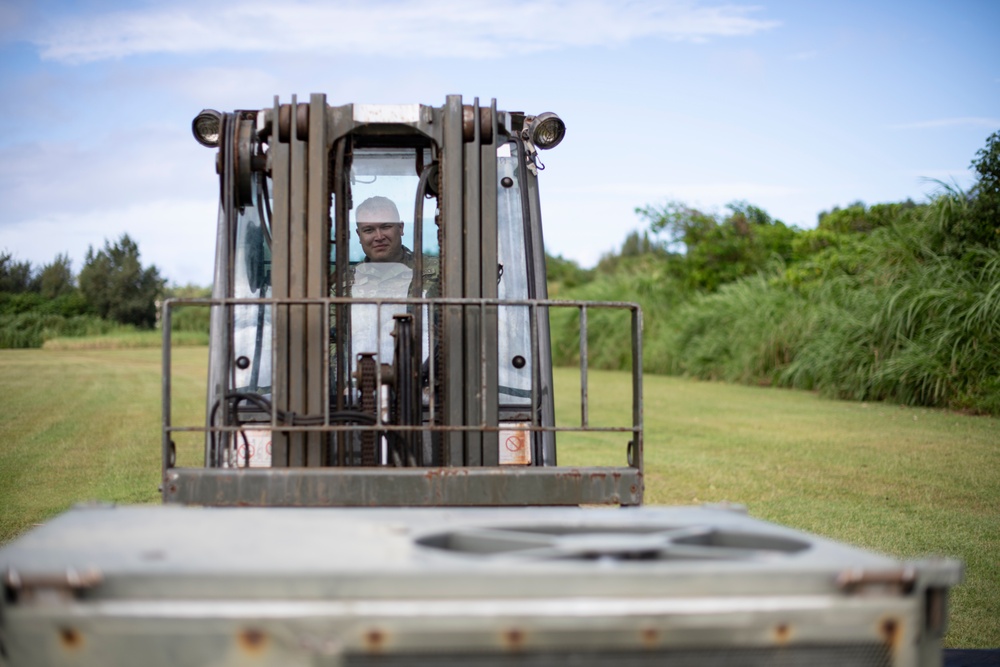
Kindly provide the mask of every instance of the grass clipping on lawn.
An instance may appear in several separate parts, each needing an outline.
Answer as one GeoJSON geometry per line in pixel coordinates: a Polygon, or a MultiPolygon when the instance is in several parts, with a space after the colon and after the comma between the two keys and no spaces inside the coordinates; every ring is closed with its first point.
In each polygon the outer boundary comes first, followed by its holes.
{"type": "MultiPolygon", "coordinates": [[[[903,558],[941,555],[965,561],[965,582],[954,590],[947,645],[977,648],[1000,646],[1000,510],[1000,426],[997,419],[888,405],[821,400],[811,393],[646,376],[644,384],[646,503],[682,505],[729,501],[746,505],[753,516],[903,558]]],[[[161,364],[160,347],[121,347],[113,349],[0,350],[0,543],[79,502],[93,499],[119,503],[157,502],[160,474],[161,364]]],[[[207,347],[176,348],[172,354],[173,423],[203,424],[207,347]]],[[[588,376],[589,422],[597,427],[629,425],[631,381],[626,373],[592,371],[588,376]]],[[[624,465],[626,433],[560,435],[560,465],[624,465]]],[[[555,369],[558,424],[571,426],[580,424],[579,372],[574,369],[555,369]]],[[[182,463],[198,464],[196,451],[182,463]]]]}

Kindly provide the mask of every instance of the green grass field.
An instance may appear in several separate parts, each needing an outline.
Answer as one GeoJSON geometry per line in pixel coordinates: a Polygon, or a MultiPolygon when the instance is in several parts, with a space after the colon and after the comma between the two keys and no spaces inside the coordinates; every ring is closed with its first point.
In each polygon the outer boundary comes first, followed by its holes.
{"type": "MultiPolygon", "coordinates": [[[[901,557],[935,554],[961,558],[966,564],[965,582],[954,591],[948,646],[1000,647],[1000,424],[998,420],[923,409],[822,400],[809,393],[689,381],[677,378],[646,376],[644,390],[646,501],[651,504],[694,504],[727,501],[745,504],[755,516],[901,557]]],[[[102,350],[0,350],[0,543],[80,501],[158,502],[161,363],[159,348],[102,350]]],[[[174,419],[200,424],[204,408],[206,347],[175,348],[173,370],[174,419]]],[[[589,377],[590,421],[596,425],[622,425],[629,414],[630,379],[623,373],[592,372],[589,377]]],[[[560,440],[560,464],[623,464],[626,435],[589,435],[560,440]]],[[[556,369],[559,423],[579,423],[579,391],[576,371],[556,369]]]]}

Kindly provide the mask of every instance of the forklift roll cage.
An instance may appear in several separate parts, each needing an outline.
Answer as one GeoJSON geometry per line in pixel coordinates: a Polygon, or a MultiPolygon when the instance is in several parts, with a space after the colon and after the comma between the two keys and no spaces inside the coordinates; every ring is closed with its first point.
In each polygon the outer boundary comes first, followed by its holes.
{"type": "Polygon", "coordinates": [[[345,506],[642,504],[641,312],[635,304],[548,300],[537,179],[537,149],[563,130],[555,114],[527,116],[448,97],[444,106],[327,105],[324,95],[312,95],[308,103],[275,104],[271,109],[218,114],[220,206],[212,299],[168,301],[164,308],[163,501],[170,503],[217,505],[345,506]],[[352,259],[350,215],[364,166],[407,157],[416,185],[412,202],[412,278],[402,294],[361,294],[355,276],[382,268],[352,259]],[[632,419],[628,426],[591,425],[588,403],[588,311],[625,310],[631,327],[632,419]],[[204,427],[170,422],[171,310],[192,305],[211,308],[208,394],[204,427]],[[555,309],[571,309],[579,327],[581,408],[579,423],[556,426],[549,316],[555,309]],[[619,467],[561,467],[556,464],[556,433],[603,430],[623,433],[619,467]],[[188,430],[205,432],[205,467],[177,467],[174,435],[188,430]],[[352,323],[365,315],[376,323],[378,352],[352,345],[352,323]],[[270,440],[270,460],[250,462],[251,441],[270,440]],[[511,443],[525,450],[510,459],[511,443]],[[550,131],[534,134],[543,120],[550,131]],[[437,211],[430,223],[424,207],[437,211]]]}

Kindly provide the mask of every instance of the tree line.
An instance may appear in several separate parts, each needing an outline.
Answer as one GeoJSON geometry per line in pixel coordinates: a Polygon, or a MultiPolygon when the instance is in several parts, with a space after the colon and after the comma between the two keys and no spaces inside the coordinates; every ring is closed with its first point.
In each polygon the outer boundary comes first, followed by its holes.
{"type": "MultiPolygon", "coordinates": [[[[860,400],[887,400],[1000,415],[1000,133],[993,133],[971,161],[976,182],[967,190],[943,183],[927,203],[853,204],[822,213],[814,230],[787,225],[749,202],[733,202],[722,212],[708,212],[674,201],[637,208],[647,227],[628,236],[619,251],[607,255],[591,270],[559,257],[548,257],[549,292],[553,298],[640,302],[644,311],[644,371],[813,390],[827,396],[860,400]]],[[[37,269],[5,252],[0,254],[0,347],[38,347],[48,337],[103,334],[116,327],[151,328],[156,320],[155,301],[168,291],[156,266],[142,267],[137,243],[126,235],[99,250],[89,249],[81,272],[75,277],[66,254],[37,269]]],[[[620,370],[630,365],[628,327],[595,310],[590,316],[588,347],[591,365],[620,370]]],[[[579,336],[575,314],[557,308],[552,323],[554,353],[557,363],[578,364],[579,336]]],[[[191,309],[190,322],[175,321],[178,330],[207,331],[206,309],[191,309]]]]}
{"type": "MultiPolygon", "coordinates": [[[[804,230],[786,224],[747,202],[734,202],[722,213],[705,212],[676,201],[636,209],[647,227],[628,236],[620,250],[605,257],[590,271],[560,257],[548,258],[550,293],[555,298],[638,301],[644,308],[644,370],[753,384],[816,390],[826,396],[859,400],[890,400],[912,405],[935,406],[1000,415],[1000,133],[993,133],[971,161],[976,180],[968,190],[940,182],[938,192],[925,203],[904,202],[869,205],[858,202],[820,214],[816,228],[804,230]]],[[[628,367],[620,351],[627,342],[628,329],[603,323],[594,312],[587,331],[591,363],[606,368],[628,367]]],[[[553,323],[554,345],[559,362],[577,363],[579,352],[575,315],[553,323]]]]}
{"type": "Polygon", "coordinates": [[[116,241],[106,241],[102,249],[89,248],[79,275],[73,275],[70,259],[66,254],[60,254],[51,262],[37,269],[27,261],[19,261],[8,251],[0,252],[0,347],[40,347],[45,339],[57,336],[96,335],[106,333],[116,327],[152,328],[156,321],[156,301],[164,294],[165,282],[156,266],[142,266],[138,244],[125,233],[116,241]]]}

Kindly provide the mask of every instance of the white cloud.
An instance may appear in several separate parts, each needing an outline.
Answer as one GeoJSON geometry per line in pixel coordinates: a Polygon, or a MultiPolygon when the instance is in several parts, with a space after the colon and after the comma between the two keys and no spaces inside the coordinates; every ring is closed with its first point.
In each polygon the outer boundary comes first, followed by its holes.
{"type": "Polygon", "coordinates": [[[62,18],[34,37],[43,58],[71,64],[155,53],[189,54],[226,52],[243,53],[293,53],[490,58],[582,46],[608,46],[648,37],[695,42],[721,37],[751,34],[778,26],[780,22],[752,17],[760,8],[732,4],[708,6],[687,0],[617,2],[613,0],[515,0],[504,3],[478,3],[459,0],[397,0],[335,3],[305,1],[278,3],[255,0],[235,6],[206,2],[62,18]]]}

